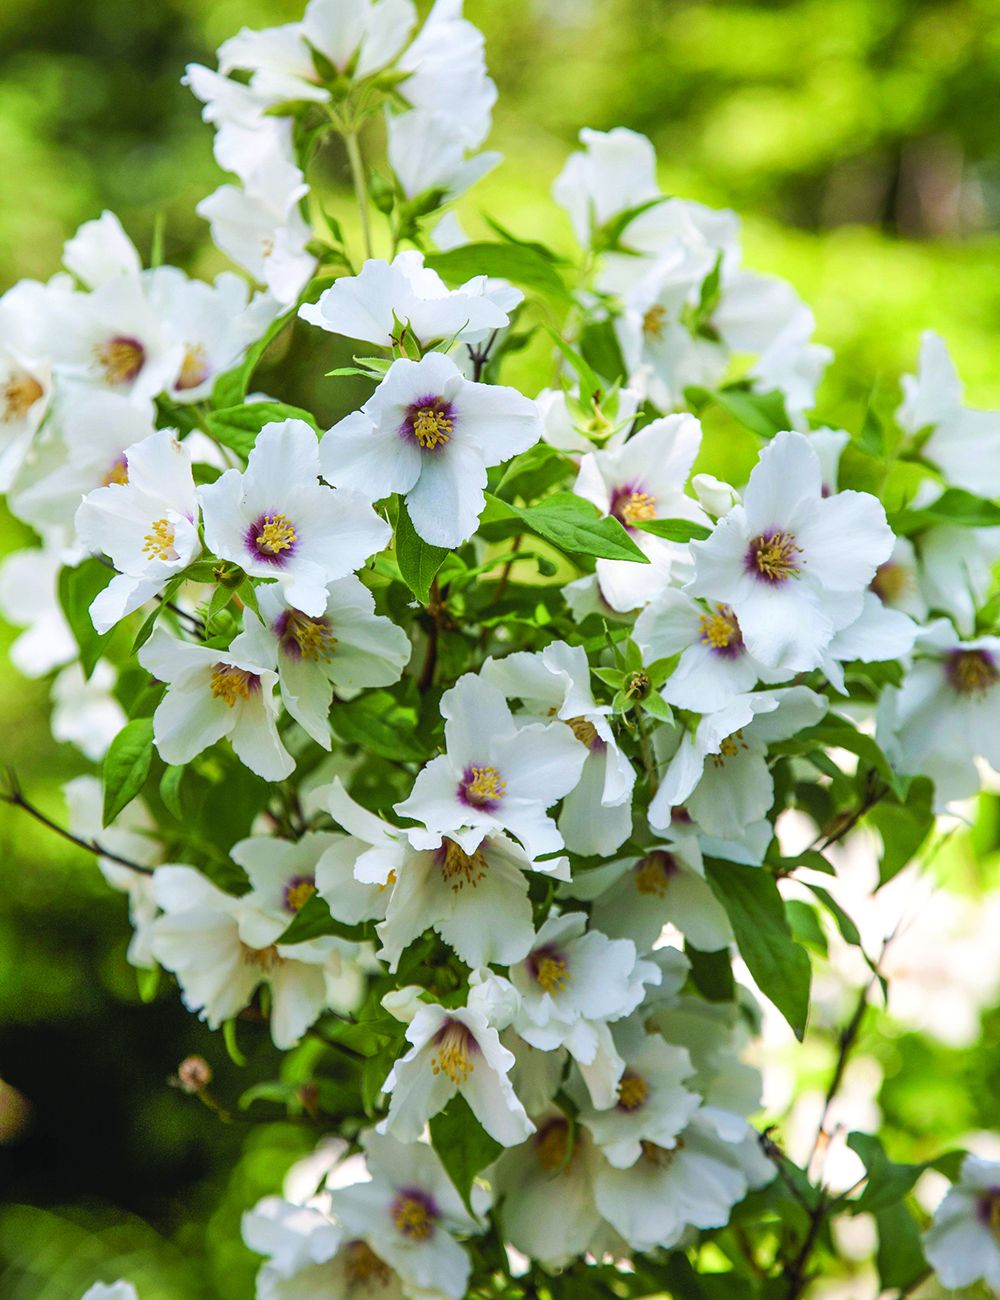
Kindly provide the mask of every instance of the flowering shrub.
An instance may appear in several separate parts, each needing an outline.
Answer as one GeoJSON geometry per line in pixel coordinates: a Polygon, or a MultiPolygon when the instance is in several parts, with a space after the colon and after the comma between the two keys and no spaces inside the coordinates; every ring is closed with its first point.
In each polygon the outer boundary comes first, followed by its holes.
{"type": "MultiPolygon", "coordinates": [[[[824,886],[831,847],[863,821],[881,835],[880,884],[918,855],[940,811],[979,789],[980,760],[1000,769],[1000,655],[992,577],[1000,488],[1000,414],[967,409],[944,343],[928,332],[893,429],[869,411],[854,434],[809,419],[830,351],[812,341],[814,317],[787,283],[743,268],[736,216],[659,192],[651,144],[630,130],[586,131],[552,188],[580,244],[576,263],[491,221],[496,240],[470,242],[444,208],[500,160],[482,151],[496,94],[460,0],[439,0],[417,34],[411,0],[311,0],[301,23],[237,35],[219,48],[219,70],[188,69],[229,182],[199,204],[217,245],[255,282],[225,271],[210,286],[164,264],[147,268],[112,213],[84,225],[65,247],[66,274],[18,284],[0,300],[0,490],[42,543],[4,561],[0,602],[23,632],[11,653],[23,674],[54,676],[52,727],[102,769],[67,786],[69,831],[129,901],[135,934],[128,954],[148,992],[163,971],[240,1062],[239,1034],[266,1030],[295,1068],[232,1106],[276,1105],[315,1124],[332,1154],[300,1202],[269,1196],[244,1217],[244,1241],[261,1256],[260,1300],[384,1297],[800,1295],[836,1213],[877,1215],[881,1285],[907,1292],[935,1268],[945,1286],[1000,1282],[1000,1167],[953,1151],[926,1165],[893,1163],[871,1135],[849,1135],[866,1177],[840,1195],[755,1127],[761,1077],[742,1057],[760,1027],[759,992],[802,1039],[810,1010],[810,943],[827,921],[860,949],[858,929],[824,886]],[[352,374],[370,382],[371,397],[332,428],[252,388],[260,358],[298,319],[356,344],[352,374]],[[759,457],[746,485],[695,472],[705,416],[721,410],[758,440],[759,457]],[[345,144],[359,207],[360,249],[353,247],[309,183],[315,152],[331,133],[345,144]],[[906,1196],[928,1166],[956,1180],[923,1244],[906,1196]],[[553,386],[531,397],[505,382],[511,357],[540,341],[552,352],[553,386]],[[774,823],[789,808],[812,820],[813,841],[783,856],[774,823]],[[365,162],[361,127],[384,119],[388,175],[365,162]],[[785,899],[778,884],[794,877],[813,900],[785,899]]],[[[843,1041],[816,1148],[870,997],[879,995],[881,953],[843,1041]]],[[[175,1084],[231,1119],[202,1059],[181,1064],[175,1084]]],[[[42,818],[11,772],[3,797],[42,818]]],[[[87,1294],[129,1300],[129,1282],[87,1294]]]]}

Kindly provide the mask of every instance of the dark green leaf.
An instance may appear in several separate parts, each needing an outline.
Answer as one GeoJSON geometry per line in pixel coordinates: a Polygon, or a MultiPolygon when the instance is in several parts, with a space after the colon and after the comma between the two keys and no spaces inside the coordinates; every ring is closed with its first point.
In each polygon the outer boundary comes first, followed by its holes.
{"type": "Polygon", "coordinates": [[[534,532],[565,551],[604,558],[648,563],[648,559],[630,537],[619,521],[611,516],[601,516],[592,504],[569,492],[561,492],[548,497],[534,506],[520,507],[504,502],[487,494],[488,515],[491,520],[502,519],[506,516],[517,516],[534,532]]]}
{"type": "Polygon", "coordinates": [[[284,932],[274,941],[278,944],[285,945],[307,942],[317,938],[332,935],[355,941],[363,937],[363,925],[350,926],[337,921],[331,916],[328,904],[318,893],[312,893],[296,914],[284,932]]]}
{"type": "Polygon", "coordinates": [[[860,935],[854,922],[829,893],[825,888],[809,883],[808,887],[830,912],[834,919],[842,936],[847,943],[862,948],[860,935]]]}
{"type": "Polygon", "coordinates": [[[628,251],[622,245],[622,237],[629,225],[640,215],[665,201],[666,196],[659,195],[617,214],[602,226],[593,230],[591,237],[591,247],[595,252],[616,251],[628,251]]]}
{"type": "Polygon", "coordinates": [[[783,395],[777,391],[761,394],[738,388],[725,388],[714,393],[715,400],[739,423],[762,438],[770,438],[780,431],[788,430],[791,426],[784,404],[783,395]]]}
{"type": "Polygon", "coordinates": [[[766,869],[706,858],[705,869],[710,885],[729,915],[740,952],[761,992],[771,1000],[788,1021],[800,1042],[803,1038],[809,1007],[811,966],[807,952],[792,940],[782,898],[773,877],[766,869]]]}
{"type": "Polygon", "coordinates": [[[897,1203],[911,1190],[922,1173],[928,1166],[927,1162],[919,1164],[896,1164],[889,1159],[879,1139],[869,1134],[855,1131],[848,1134],[846,1141],[848,1147],[856,1153],[862,1161],[868,1174],[868,1180],[862,1195],[856,1200],[849,1203],[851,1211],[855,1213],[866,1211],[874,1213],[884,1210],[897,1203]]]}
{"type": "Polygon", "coordinates": [[[151,718],[137,718],[125,724],[112,741],[103,762],[103,777],[104,793],[102,823],[106,828],[141,790],[149,774],[153,755],[153,723],[151,718]]]}
{"type": "Polygon", "coordinates": [[[642,521],[636,521],[633,526],[644,532],[678,543],[686,543],[692,540],[704,540],[711,536],[711,528],[683,519],[653,519],[642,521]]]}
{"type": "Polygon", "coordinates": [[[736,988],[729,951],[725,949],[713,952],[704,952],[694,948],[689,942],[685,941],[684,951],[691,965],[691,978],[699,992],[709,1001],[722,1002],[731,1002],[735,1000],[736,988]]]}
{"type": "Polygon", "coordinates": [[[481,242],[467,244],[447,251],[429,254],[425,258],[425,263],[451,285],[459,285],[479,275],[502,278],[565,301],[570,297],[565,285],[550,259],[527,244],[481,242]]]}
{"type": "Polygon", "coordinates": [[[875,391],[873,390],[866,407],[865,414],[859,437],[859,444],[866,453],[880,460],[885,458],[885,438],[882,423],[873,406],[875,391]]]}
{"type": "Polygon", "coordinates": [[[927,528],[944,525],[968,527],[992,527],[1000,525],[1000,505],[972,494],[960,488],[948,488],[934,503],[921,509],[908,509],[891,516],[889,520],[890,525],[896,534],[907,536],[927,528]]]}
{"type": "Polygon", "coordinates": [[[907,1205],[901,1201],[877,1213],[878,1243],[876,1262],[882,1290],[896,1288],[903,1293],[928,1272],[929,1268],[922,1250],[920,1231],[907,1205]]]}
{"type": "Polygon", "coordinates": [[[180,797],[181,784],[185,770],[184,765],[172,765],[166,767],[160,782],[159,790],[161,799],[170,813],[181,821],[184,815],[180,797]]]}
{"type": "Polygon", "coordinates": [[[413,709],[403,706],[387,691],[372,691],[350,702],[337,705],[331,712],[331,724],[342,740],[356,744],[379,756],[399,761],[424,762],[430,755],[416,733],[417,718],[413,709]]]}
{"type": "Polygon", "coordinates": [[[321,1029],[323,1036],[368,1058],[384,1050],[388,1043],[400,1044],[404,1034],[405,1026],[395,1018],[382,1015],[378,1020],[361,1024],[342,1019],[324,1020],[321,1029]]]}
{"type": "Polygon", "coordinates": [[[208,414],[206,420],[209,431],[218,442],[231,449],[244,458],[248,457],[255,444],[258,434],[266,424],[291,419],[302,419],[318,434],[318,427],[312,414],[306,410],[279,402],[255,402],[250,404],[224,408],[208,414]]]}
{"type": "Polygon", "coordinates": [[[250,382],[264,352],[269,344],[288,324],[294,320],[297,308],[293,308],[273,321],[263,336],[249,348],[242,362],[235,368],[219,376],[214,385],[212,396],[213,405],[219,410],[237,406],[245,400],[250,382]]]}
{"type": "Polygon", "coordinates": [[[792,899],[785,901],[785,908],[792,934],[795,940],[816,950],[825,957],[828,951],[826,937],[823,931],[816,908],[800,900],[792,899]]]}
{"type": "Polygon", "coordinates": [[[448,548],[434,546],[423,540],[415,530],[404,503],[401,498],[399,505],[395,537],[395,554],[400,573],[407,585],[421,603],[427,605],[433,580],[449,552],[448,548]]]}
{"type": "Polygon", "coordinates": [[[85,679],[89,679],[114,630],[99,635],[93,625],[89,611],[90,606],[96,596],[108,586],[115,575],[115,570],[92,556],[74,568],[61,568],[58,578],[58,599],[64,615],[79,648],[81,665],[85,679]]]}
{"type": "Polygon", "coordinates": [[[516,235],[484,211],[482,215],[485,222],[504,242],[531,249],[546,260],[554,264],[568,264],[567,259],[560,256],[547,246],[537,241],[527,240],[516,235]]]}
{"type": "Polygon", "coordinates": [[[588,322],[581,332],[579,340],[580,352],[591,368],[600,376],[610,383],[617,381],[624,382],[627,378],[627,369],[613,324],[610,320],[588,322]]]}
{"type": "Polygon", "coordinates": [[[556,330],[547,324],[542,327],[571,368],[578,374],[581,398],[585,401],[589,399],[597,399],[598,394],[603,394],[603,386],[598,378],[582,355],[573,348],[556,330]]]}
{"type": "Polygon", "coordinates": [[[444,1110],[430,1120],[431,1142],[452,1182],[471,1214],[470,1194],[475,1177],[498,1157],[504,1148],[485,1132],[461,1093],[456,1093],[444,1110]]]}
{"type": "Polygon", "coordinates": [[[916,777],[912,781],[906,795],[906,803],[895,803],[884,800],[869,812],[868,819],[878,831],[884,844],[879,864],[879,886],[884,885],[909,863],[918,852],[933,828],[935,821],[933,810],[933,784],[927,777],[916,777]]]}

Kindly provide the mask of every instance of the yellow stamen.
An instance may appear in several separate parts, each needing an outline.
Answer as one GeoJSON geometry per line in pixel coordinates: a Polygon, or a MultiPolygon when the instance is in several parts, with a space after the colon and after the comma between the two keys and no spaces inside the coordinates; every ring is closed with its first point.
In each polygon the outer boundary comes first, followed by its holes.
{"type": "Polygon", "coordinates": [[[678,1151],[684,1147],[684,1142],[682,1138],[678,1138],[674,1147],[669,1149],[646,1140],[641,1140],[640,1144],[642,1152],[642,1157],[662,1170],[669,1169],[678,1151]]]}
{"type": "Polygon", "coordinates": [[[742,741],[742,729],[735,732],[730,736],[722,740],[718,754],[712,755],[713,765],[717,768],[724,766],[725,759],[735,757],[741,748],[745,750],[749,747],[742,741]]]}
{"type": "Polygon", "coordinates": [[[559,1169],[566,1163],[569,1147],[569,1126],[566,1120],[554,1119],[535,1136],[535,1153],[545,1173],[552,1173],[559,1169]]]}
{"type": "Polygon", "coordinates": [[[10,376],[4,385],[0,385],[0,423],[12,422],[24,417],[37,400],[43,396],[43,387],[35,378],[26,372],[22,371],[10,376]]]}
{"type": "Polygon", "coordinates": [[[298,645],[302,658],[311,662],[317,662],[322,658],[326,663],[330,663],[338,641],[324,620],[312,619],[296,610],[291,610],[286,625],[286,635],[290,633],[298,645]]]}
{"type": "Polygon", "coordinates": [[[545,992],[550,994],[563,991],[571,976],[567,969],[565,961],[557,957],[547,956],[538,964],[535,976],[537,982],[545,992]]]}
{"type": "Polygon", "coordinates": [[[442,879],[447,883],[451,883],[452,890],[457,893],[467,884],[473,887],[487,875],[487,864],[479,848],[470,856],[459,845],[446,836],[442,842],[445,850],[444,860],[441,866],[442,879]]]}
{"type": "Polygon", "coordinates": [[[222,698],[230,709],[234,706],[237,699],[248,700],[251,687],[256,681],[255,675],[247,671],[225,663],[218,663],[213,670],[210,683],[213,698],[222,698]]]}
{"type": "Polygon", "coordinates": [[[628,1111],[633,1111],[644,1105],[649,1096],[649,1088],[643,1077],[631,1071],[626,1070],[618,1086],[618,1108],[628,1111]]]}
{"type": "Polygon", "coordinates": [[[469,1047],[471,1036],[466,1026],[458,1021],[450,1021],[441,1035],[436,1053],[432,1060],[432,1072],[435,1075],[443,1072],[453,1084],[462,1085],[468,1076],[474,1069],[474,1063],[470,1060],[469,1047]]]}
{"type": "Polygon", "coordinates": [[[285,896],[285,901],[289,910],[297,913],[308,900],[316,891],[316,885],[310,880],[302,880],[288,887],[285,896]]]}
{"type": "Polygon", "coordinates": [[[703,644],[715,649],[724,649],[741,638],[741,633],[737,619],[729,607],[723,604],[717,604],[715,613],[702,615],[700,619],[700,639],[703,644]]]}
{"type": "Polygon", "coordinates": [[[408,1240],[425,1241],[433,1235],[435,1228],[435,1218],[425,1203],[414,1197],[402,1195],[394,1203],[391,1209],[391,1216],[398,1231],[408,1240]]]}
{"type": "Polygon", "coordinates": [[[779,530],[769,534],[758,535],[750,544],[750,556],[759,574],[769,581],[782,581],[799,572],[799,563],[796,559],[796,554],[801,554],[801,548],[796,545],[794,535],[779,530]]]}
{"type": "Polygon", "coordinates": [[[453,422],[441,412],[431,407],[419,409],[413,418],[413,432],[420,446],[424,449],[431,450],[449,441],[453,428],[453,422]]]}
{"type": "Polygon", "coordinates": [[[915,587],[914,575],[908,567],[901,563],[891,560],[879,566],[869,586],[884,604],[891,605],[903,598],[915,587]]]}
{"type": "Polygon", "coordinates": [[[647,493],[633,491],[625,502],[619,508],[622,520],[627,524],[651,520],[656,518],[656,499],[647,493]]]}
{"type": "Polygon", "coordinates": [[[209,358],[206,349],[200,344],[187,346],[177,381],[175,387],[180,390],[188,390],[199,386],[207,378],[209,370],[209,358]]]}
{"type": "Polygon", "coordinates": [[[635,883],[637,891],[643,895],[655,895],[661,898],[665,896],[674,872],[670,869],[674,867],[673,859],[662,850],[654,850],[636,867],[635,883]]]}
{"type": "Polygon", "coordinates": [[[116,337],[94,348],[94,355],[104,374],[106,382],[113,387],[133,382],[143,367],[145,360],[145,350],[137,340],[124,337],[116,337]]]}
{"type": "Polygon", "coordinates": [[[297,538],[296,532],[290,522],[284,514],[266,515],[255,540],[258,549],[268,555],[274,555],[292,547],[297,538]]]}
{"type": "Polygon", "coordinates": [[[254,948],[240,942],[240,955],[245,965],[258,966],[265,973],[269,973],[277,966],[281,965],[284,959],[280,957],[276,945],[273,944],[265,948],[254,948]]]}
{"type": "Polygon", "coordinates": [[[115,484],[124,486],[128,484],[128,474],[127,463],[124,457],[120,457],[106,474],[102,477],[102,485],[107,486],[115,484]]]}
{"type": "Polygon", "coordinates": [[[644,313],[642,325],[643,334],[649,339],[656,341],[662,340],[667,316],[666,308],[660,304],[655,304],[644,313]]]}
{"type": "Polygon", "coordinates": [[[383,892],[386,889],[395,885],[397,880],[396,874],[394,870],[390,870],[389,874],[385,882],[378,886],[379,892],[383,892]]]}
{"type": "Polygon", "coordinates": [[[491,766],[484,767],[472,766],[472,778],[465,786],[466,797],[473,803],[484,803],[501,799],[505,792],[505,783],[497,769],[491,766]]]}
{"type": "Polygon", "coordinates": [[[363,1286],[368,1287],[373,1284],[385,1287],[389,1283],[392,1273],[390,1267],[373,1252],[365,1241],[356,1240],[348,1243],[344,1249],[345,1265],[345,1272],[350,1287],[363,1286]]]}
{"type": "Polygon", "coordinates": [[[947,667],[947,674],[953,687],[959,694],[970,697],[983,696],[1000,680],[1000,673],[990,657],[978,650],[958,651],[950,657],[947,667]]]}
{"type": "Polygon", "coordinates": [[[578,740],[590,749],[598,739],[598,735],[595,725],[581,716],[567,720],[567,724],[571,729],[578,740]]]}
{"type": "Polygon", "coordinates": [[[174,549],[175,531],[173,526],[165,517],[152,523],[150,533],[145,536],[142,551],[151,558],[164,560],[176,558],[176,554],[168,554],[174,549]]]}

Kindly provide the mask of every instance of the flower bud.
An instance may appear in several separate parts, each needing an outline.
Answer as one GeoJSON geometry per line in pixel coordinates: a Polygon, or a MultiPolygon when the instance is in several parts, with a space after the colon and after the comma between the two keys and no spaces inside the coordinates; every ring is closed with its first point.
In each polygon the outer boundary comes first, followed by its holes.
{"type": "Polygon", "coordinates": [[[739,493],[729,484],[719,480],[710,474],[701,473],[694,476],[691,482],[699,502],[705,511],[717,518],[727,515],[735,504],[739,504],[741,500],[739,493]]]}
{"type": "Polygon", "coordinates": [[[381,1000],[381,1004],[385,1010],[402,1022],[408,1024],[412,1021],[420,1008],[424,1003],[421,997],[424,990],[420,985],[409,985],[387,993],[381,1000]]]}
{"type": "Polygon", "coordinates": [[[196,1094],[203,1091],[210,1083],[213,1076],[211,1068],[205,1059],[197,1055],[186,1058],[178,1067],[177,1076],[178,1086],[184,1091],[190,1094],[196,1094]]]}
{"type": "Polygon", "coordinates": [[[240,586],[246,576],[244,570],[239,566],[227,561],[221,561],[213,570],[213,575],[218,583],[228,589],[235,589],[240,586]]]}

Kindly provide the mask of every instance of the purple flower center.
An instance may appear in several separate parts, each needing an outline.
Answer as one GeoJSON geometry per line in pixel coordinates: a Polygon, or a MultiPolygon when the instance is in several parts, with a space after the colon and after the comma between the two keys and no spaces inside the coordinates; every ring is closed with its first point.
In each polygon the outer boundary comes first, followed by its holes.
{"type": "Polygon", "coordinates": [[[336,649],[337,639],[333,634],[329,620],[325,617],[312,618],[292,608],[282,612],[272,626],[272,630],[279,640],[282,652],[295,661],[304,660],[310,662],[331,662],[336,649]]]}
{"type": "Polygon", "coordinates": [[[745,647],[737,618],[729,606],[721,603],[716,605],[714,612],[703,614],[700,619],[699,639],[713,654],[726,659],[735,659],[745,653],[745,647]]]}
{"type": "Polygon", "coordinates": [[[526,966],[533,979],[537,982],[544,992],[551,994],[563,991],[567,982],[571,979],[565,954],[557,949],[555,945],[549,944],[540,947],[531,952],[526,960],[526,966]]]}
{"type": "Polygon", "coordinates": [[[761,581],[775,585],[801,572],[801,562],[798,558],[803,551],[795,543],[794,535],[783,530],[772,529],[760,534],[750,542],[744,560],[745,570],[761,581]]]}
{"type": "Polygon", "coordinates": [[[94,348],[94,356],[103,373],[106,382],[114,387],[130,384],[138,377],[145,363],[146,353],[143,344],[135,338],[126,336],[116,336],[94,348]]]}
{"type": "Polygon", "coordinates": [[[678,874],[679,870],[674,856],[665,850],[654,850],[637,864],[635,871],[635,886],[640,895],[665,897],[671,880],[678,874]]]}
{"type": "Polygon", "coordinates": [[[630,530],[635,523],[648,521],[656,518],[656,499],[644,490],[641,484],[625,484],[615,488],[611,495],[609,513],[630,530]]]}
{"type": "Polygon", "coordinates": [[[442,396],[428,395],[417,400],[405,408],[404,419],[399,429],[399,434],[405,440],[415,444],[421,451],[430,452],[440,451],[450,440],[454,429],[455,415],[453,404],[442,396]]]}
{"type": "Polygon", "coordinates": [[[421,1188],[400,1188],[390,1208],[390,1215],[397,1229],[407,1240],[423,1242],[431,1238],[436,1230],[436,1225],[441,1216],[441,1212],[434,1199],[421,1188]]]}
{"type": "Polygon", "coordinates": [[[952,687],[961,695],[972,698],[985,696],[1000,679],[1000,675],[994,657],[990,652],[981,649],[953,650],[945,660],[945,673],[952,687]]]}
{"type": "Polygon", "coordinates": [[[283,903],[286,910],[296,914],[316,891],[315,878],[308,875],[300,875],[290,879],[283,890],[283,903]]]}
{"type": "Polygon", "coordinates": [[[506,789],[506,784],[498,770],[492,766],[469,765],[465,770],[458,787],[458,798],[466,805],[492,814],[499,808],[506,789]]]}
{"type": "Polygon", "coordinates": [[[291,521],[283,513],[266,513],[261,515],[247,529],[244,535],[244,543],[248,551],[256,558],[282,568],[294,553],[299,539],[298,535],[291,521]]]}

